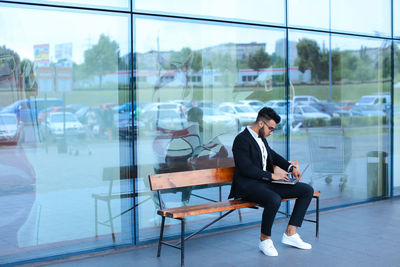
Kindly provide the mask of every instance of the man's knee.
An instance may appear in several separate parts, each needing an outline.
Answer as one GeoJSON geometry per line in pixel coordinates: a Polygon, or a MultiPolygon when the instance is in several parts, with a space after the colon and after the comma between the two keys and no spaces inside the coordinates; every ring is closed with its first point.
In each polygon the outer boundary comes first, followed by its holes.
{"type": "Polygon", "coordinates": [[[272,209],[277,210],[278,210],[281,204],[281,202],[282,198],[280,196],[276,195],[272,197],[269,202],[269,205],[272,209]]]}
{"type": "Polygon", "coordinates": [[[312,186],[308,184],[304,183],[301,185],[303,185],[303,189],[302,187],[305,196],[312,198],[313,194],[314,194],[314,190],[312,186]]]}

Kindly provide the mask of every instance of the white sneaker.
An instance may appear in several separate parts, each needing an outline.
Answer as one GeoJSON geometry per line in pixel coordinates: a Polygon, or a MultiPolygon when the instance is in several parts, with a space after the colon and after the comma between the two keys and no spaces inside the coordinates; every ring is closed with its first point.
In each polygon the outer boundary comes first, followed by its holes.
{"type": "Polygon", "coordinates": [[[260,242],[259,244],[259,248],[265,255],[270,256],[278,256],[278,253],[273,244],[273,241],[271,239],[267,239],[265,240],[260,242]]]}
{"type": "Polygon", "coordinates": [[[291,236],[288,236],[284,233],[282,237],[282,243],[283,243],[287,245],[293,246],[298,248],[307,250],[312,248],[312,245],[303,241],[297,233],[291,236]]]}

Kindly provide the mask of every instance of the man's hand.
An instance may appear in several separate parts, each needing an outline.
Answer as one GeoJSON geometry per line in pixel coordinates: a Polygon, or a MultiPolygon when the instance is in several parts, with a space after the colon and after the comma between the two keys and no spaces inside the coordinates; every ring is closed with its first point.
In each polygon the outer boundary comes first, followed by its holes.
{"type": "Polygon", "coordinates": [[[288,181],[290,180],[287,175],[288,174],[282,173],[272,173],[272,180],[284,180],[288,181]]]}
{"type": "Polygon", "coordinates": [[[300,181],[302,180],[301,173],[298,169],[299,168],[294,167],[292,171],[292,175],[297,179],[301,178],[300,179],[299,181],[300,181]]]}

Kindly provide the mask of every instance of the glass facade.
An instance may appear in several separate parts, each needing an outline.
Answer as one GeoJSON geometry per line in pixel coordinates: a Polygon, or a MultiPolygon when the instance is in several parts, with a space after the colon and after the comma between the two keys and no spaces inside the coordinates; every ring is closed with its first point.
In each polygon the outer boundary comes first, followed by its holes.
{"type": "Polygon", "coordinates": [[[395,41],[393,46],[394,66],[394,73],[393,106],[393,166],[393,176],[392,174],[393,180],[393,195],[400,195],[400,169],[397,163],[400,159],[400,141],[399,143],[400,137],[400,41],[395,41]]]}
{"type": "MultiPolygon", "coordinates": [[[[398,1],[246,1],[167,1],[118,1],[52,1],[24,1],[0,3],[0,184],[0,265],[21,263],[121,246],[130,246],[157,240],[161,218],[156,214],[160,204],[148,184],[148,174],[233,166],[231,146],[236,135],[255,120],[258,110],[265,105],[274,108],[283,119],[268,141],[273,149],[288,159],[299,161],[301,170],[310,165],[303,180],[322,192],[321,207],[328,209],[400,194],[399,170],[396,163],[400,158],[399,133],[400,53],[398,1]]],[[[163,205],[169,207],[207,203],[209,199],[226,199],[231,187],[223,185],[170,191],[163,195],[163,205]]],[[[262,211],[249,209],[228,216],[211,227],[219,229],[260,222],[262,211]]],[[[218,216],[210,214],[190,217],[187,226],[189,232],[218,216]]],[[[166,236],[176,236],[181,228],[174,220],[167,220],[166,236]]]]}
{"type": "Polygon", "coordinates": [[[214,1],[210,0],[202,0],[194,2],[191,2],[183,0],[172,0],[167,2],[155,0],[138,0],[134,2],[134,9],[137,11],[178,15],[192,17],[202,17],[210,19],[224,19],[244,21],[249,22],[264,23],[280,25],[285,25],[285,0],[252,0],[246,1],[235,0],[231,1],[227,0],[214,1]]]}

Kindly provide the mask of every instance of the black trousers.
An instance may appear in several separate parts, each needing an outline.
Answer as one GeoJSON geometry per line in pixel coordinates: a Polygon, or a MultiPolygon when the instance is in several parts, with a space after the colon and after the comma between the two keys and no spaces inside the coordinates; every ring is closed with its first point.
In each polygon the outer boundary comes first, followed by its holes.
{"type": "Polygon", "coordinates": [[[305,214],[312,199],[314,190],[310,185],[300,182],[294,185],[289,185],[277,184],[255,180],[250,182],[254,185],[243,190],[245,194],[244,200],[257,203],[264,208],[262,218],[261,233],[268,236],[271,236],[271,229],[277,212],[281,204],[281,200],[284,198],[297,198],[295,204],[294,208],[289,221],[289,224],[294,226],[301,227],[305,214]]]}

